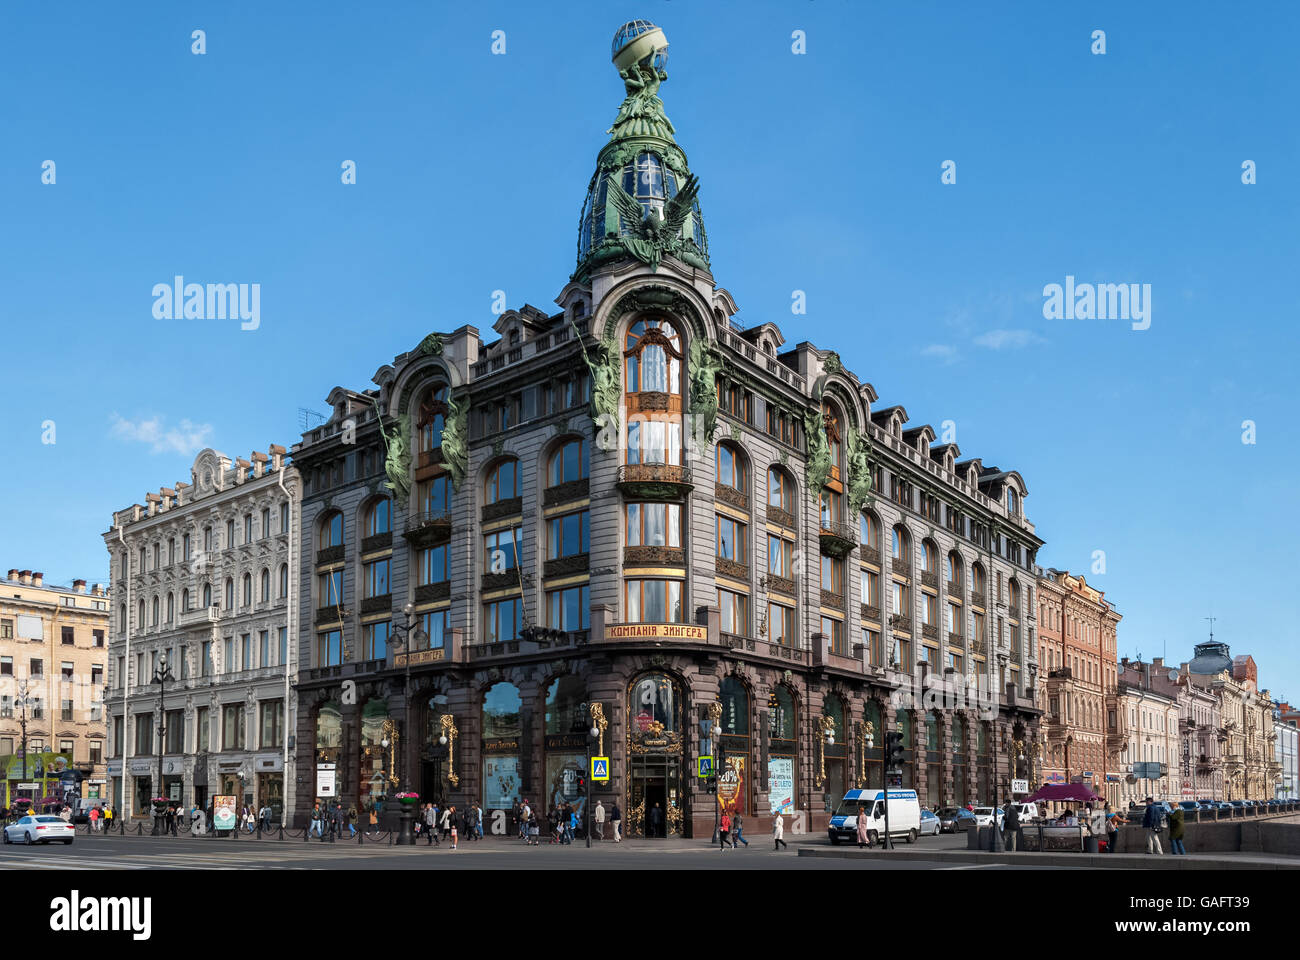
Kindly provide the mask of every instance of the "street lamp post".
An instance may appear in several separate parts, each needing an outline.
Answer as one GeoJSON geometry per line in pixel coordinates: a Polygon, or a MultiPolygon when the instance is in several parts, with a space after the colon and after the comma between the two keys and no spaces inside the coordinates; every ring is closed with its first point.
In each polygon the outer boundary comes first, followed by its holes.
{"type": "MultiPolygon", "coordinates": [[[[151,682],[159,685],[159,709],[158,752],[157,756],[158,766],[158,776],[156,797],[164,798],[163,773],[163,758],[166,732],[165,689],[166,683],[175,679],[173,675],[165,653],[163,653],[155,670],[151,682]]],[[[159,835],[162,831],[162,816],[155,808],[153,835],[159,835]]]]}
{"type": "Polygon", "coordinates": [[[587,795],[584,799],[584,827],[586,838],[586,847],[591,848],[591,809],[590,796],[595,788],[595,782],[592,778],[592,747],[600,740],[600,747],[603,751],[603,732],[608,722],[603,715],[603,706],[597,702],[592,702],[589,707],[589,713],[591,726],[588,731],[588,739],[587,790],[587,795]]]}
{"type": "Polygon", "coordinates": [[[27,725],[28,721],[27,714],[27,708],[31,698],[28,693],[28,684],[26,680],[19,681],[17,701],[21,708],[21,714],[20,723],[23,761],[22,782],[27,782],[27,725]]]}
{"type": "MultiPolygon", "coordinates": [[[[404,728],[408,735],[408,749],[409,751],[410,713],[410,692],[412,640],[417,648],[428,642],[428,636],[421,626],[418,619],[413,619],[414,603],[408,602],[403,608],[404,620],[401,626],[394,625],[392,629],[399,641],[404,657],[404,728]]],[[[405,786],[405,768],[408,764],[403,764],[403,775],[400,782],[405,786]]],[[[397,771],[390,771],[392,775],[397,771]]]]}
{"type": "MultiPolygon", "coordinates": [[[[720,790],[720,779],[721,771],[718,767],[718,757],[715,746],[719,741],[722,734],[720,723],[722,712],[721,702],[714,702],[707,705],[707,712],[710,736],[709,749],[713,757],[713,778],[715,785],[715,790],[720,790]]],[[[720,794],[715,793],[713,802],[715,817],[714,829],[712,843],[719,843],[720,835],[720,794]]]]}

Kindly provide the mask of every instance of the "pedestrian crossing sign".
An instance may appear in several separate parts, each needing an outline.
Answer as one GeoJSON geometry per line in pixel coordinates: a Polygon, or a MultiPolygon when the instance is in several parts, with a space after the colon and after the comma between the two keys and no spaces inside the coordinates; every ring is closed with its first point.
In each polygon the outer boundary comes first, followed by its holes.
{"type": "Polygon", "coordinates": [[[609,770],[609,757],[591,757],[591,779],[594,781],[607,781],[610,779],[609,770]]]}
{"type": "Polygon", "coordinates": [[[713,776],[713,758],[710,754],[698,757],[698,766],[697,777],[704,778],[713,776]]]}

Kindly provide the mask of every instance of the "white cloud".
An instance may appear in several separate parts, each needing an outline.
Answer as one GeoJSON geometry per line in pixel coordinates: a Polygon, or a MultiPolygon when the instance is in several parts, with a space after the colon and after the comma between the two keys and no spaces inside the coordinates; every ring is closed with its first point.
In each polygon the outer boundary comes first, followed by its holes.
{"type": "Polygon", "coordinates": [[[1029,329],[996,329],[980,335],[974,339],[975,344],[995,350],[1008,349],[1015,349],[1047,341],[1029,329]]]}
{"type": "Polygon", "coordinates": [[[213,428],[207,424],[196,424],[187,419],[182,419],[177,427],[166,428],[160,416],[130,422],[114,412],[111,416],[113,436],[129,441],[149,444],[153,453],[174,452],[184,455],[193,455],[208,445],[208,438],[213,428]]]}
{"type": "Polygon", "coordinates": [[[957,348],[951,345],[945,344],[932,344],[923,348],[920,352],[922,356],[931,357],[935,358],[946,364],[952,364],[957,360],[958,356],[957,348]]]}

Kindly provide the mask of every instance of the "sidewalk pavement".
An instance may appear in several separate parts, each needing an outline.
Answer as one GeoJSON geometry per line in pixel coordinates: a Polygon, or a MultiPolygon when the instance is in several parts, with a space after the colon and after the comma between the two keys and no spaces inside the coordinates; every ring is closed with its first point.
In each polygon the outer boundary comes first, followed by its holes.
{"type": "Polygon", "coordinates": [[[1070,867],[1098,869],[1215,870],[1300,870],[1300,857],[1243,853],[1194,854],[1175,856],[1169,855],[1012,852],[994,853],[984,851],[908,849],[885,850],[832,847],[819,847],[804,845],[798,851],[799,857],[883,859],[948,862],[972,865],[1006,864],[1019,866],[1070,867]]]}

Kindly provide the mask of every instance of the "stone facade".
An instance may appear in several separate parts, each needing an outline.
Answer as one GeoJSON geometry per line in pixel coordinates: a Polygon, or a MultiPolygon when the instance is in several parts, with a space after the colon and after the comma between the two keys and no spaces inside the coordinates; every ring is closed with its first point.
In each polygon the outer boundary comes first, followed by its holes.
{"type": "Polygon", "coordinates": [[[104,700],[108,651],[106,642],[110,598],[101,585],[78,580],[70,586],[47,585],[41,572],[11,569],[0,583],[4,590],[0,602],[0,734],[0,774],[5,807],[21,794],[31,799],[58,794],[70,781],[59,782],[64,771],[81,781],[80,796],[106,797],[104,700]],[[22,719],[26,715],[27,763],[23,764],[22,719]],[[20,783],[41,783],[40,789],[20,789],[20,783]]]}
{"type": "Polygon", "coordinates": [[[1070,782],[1077,777],[1101,795],[1114,790],[1122,778],[1118,773],[1120,747],[1125,741],[1117,727],[1120,721],[1117,703],[1117,630],[1121,616],[1101,591],[1087,584],[1085,578],[1050,569],[1038,571],[1039,657],[1048,681],[1040,686],[1040,708],[1046,711],[1043,724],[1045,756],[1044,777],[1049,782],[1070,782]]]}
{"type": "Polygon", "coordinates": [[[295,711],[293,639],[298,567],[296,538],[300,492],[298,470],[288,464],[284,447],[234,460],[207,448],[195,458],[191,480],[146,496],[146,502],[117,512],[104,538],[111,558],[116,601],[109,669],[113,799],[118,808],[137,816],[147,816],[149,796],[163,795],[189,805],[206,806],[215,795],[231,795],[256,808],[270,804],[278,821],[295,801],[295,774],[286,739],[295,711]],[[161,706],[156,682],[165,662],[171,671],[161,706]]]}

